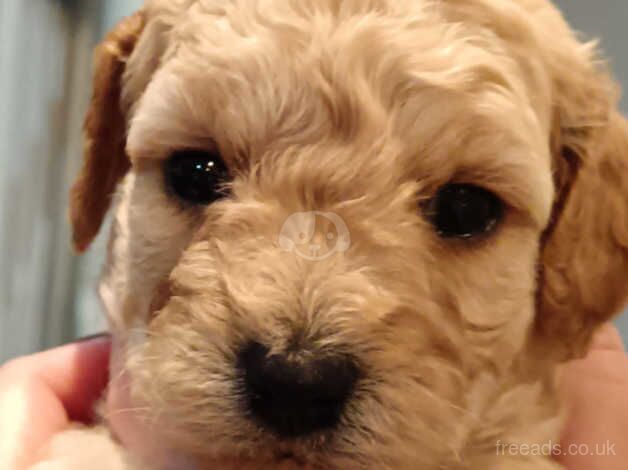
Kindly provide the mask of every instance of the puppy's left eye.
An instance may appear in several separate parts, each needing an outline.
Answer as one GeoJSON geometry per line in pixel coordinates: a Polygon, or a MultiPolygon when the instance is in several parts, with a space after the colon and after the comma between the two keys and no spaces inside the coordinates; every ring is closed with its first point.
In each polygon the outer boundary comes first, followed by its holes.
{"type": "Polygon", "coordinates": [[[433,224],[441,237],[448,238],[470,238],[488,232],[494,228],[501,219],[503,214],[503,203],[495,194],[478,186],[467,184],[448,184],[440,189],[435,197],[429,204],[428,212],[433,224]]]}
{"type": "Polygon", "coordinates": [[[206,205],[225,197],[224,185],[229,181],[229,172],[219,153],[199,150],[184,150],[176,152],[170,156],[165,165],[165,175],[167,184],[172,192],[181,199],[192,204],[206,205]]]}

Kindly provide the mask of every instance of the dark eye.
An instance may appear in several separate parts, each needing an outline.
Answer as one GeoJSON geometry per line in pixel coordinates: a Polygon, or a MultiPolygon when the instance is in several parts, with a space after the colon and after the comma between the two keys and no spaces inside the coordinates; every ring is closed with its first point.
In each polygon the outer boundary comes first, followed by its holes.
{"type": "Polygon", "coordinates": [[[165,167],[165,175],[167,184],[171,191],[184,201],[195,204],[206,205],[225,197],[224,185],[229,181],[229,173],[227,168],[218,152],[210,152],[198,150],[184,150],[173,153],[167,161],[165,167]]]}
{"type": "Polygon", "coordinates": [[[430,204],[429,213],[432,221],[440,236],[447,238],[468,238],[488,232],[501,220],[503,213],[503,203],[494,193],[480,187],[468,184],[450,184],[441,188],[430,204]]]}

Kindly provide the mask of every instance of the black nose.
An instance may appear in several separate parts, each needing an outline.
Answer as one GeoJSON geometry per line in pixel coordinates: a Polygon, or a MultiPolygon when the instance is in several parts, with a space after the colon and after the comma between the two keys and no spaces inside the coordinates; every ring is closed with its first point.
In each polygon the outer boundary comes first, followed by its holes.
{"type": "Polygon", "coordinates": [[[246,398],[251,413],[261,424],[283,438],[292,438],[335,427],[340,419],[344,406],[351,394],[360,373],[355,363],[351,358],[343,356],[332,356],[320,358],[292,358],[286,355],[270,355],[268,348],[256,342],[251,342],[242,350],[239,360],[239,365],[243,373],[246,398]]]}

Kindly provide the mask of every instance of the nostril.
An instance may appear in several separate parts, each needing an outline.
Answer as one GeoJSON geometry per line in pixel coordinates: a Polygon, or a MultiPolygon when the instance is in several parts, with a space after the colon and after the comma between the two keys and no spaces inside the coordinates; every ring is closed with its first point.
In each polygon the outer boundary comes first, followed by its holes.
{"type": "Polygon", "coordinates": [[[271,355],[268,348],[256,342],[251,342],[241,352],[238,365],[243,375],[244,389],[248,408],[253,417],[263,425],[282,437],[297,437],[334,427],[340,419],[346,402],[352,393],[359,375],[359,371],[353,359],[346,356],[328,356],[320,358],[293,359],[283,355],[271,355]]]}

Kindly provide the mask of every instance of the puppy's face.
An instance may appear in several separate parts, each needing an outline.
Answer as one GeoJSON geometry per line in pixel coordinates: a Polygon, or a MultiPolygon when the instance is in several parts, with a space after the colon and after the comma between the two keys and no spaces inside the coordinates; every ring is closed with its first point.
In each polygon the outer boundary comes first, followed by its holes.
{"type": "MultiPolygon", "coordinates": [[[[120,88],[124,122],[129,122],[125,146],[130,168],[119,187],[108,264],[100,292],[120,345],[120,365],[129,376],[132,398],[148,424],[158,425],[166,447],[202,462],[231,462],[234,468],[309,465],[324,468],[424,468],[453,460],[467,445],[504,377],[509,377],[539,337],[544,345],[552,331],[539,316],[539,306],[555,298],[545,292],[539,272],[558,275],[544,260],[557,224],[557,200],[573,186],[558,178],[570,166],[558,162],[566,126],[560,119],[583,119],[577,112],[555,114],[560,93],[543,37],[559,30],[577,65],[593,75],[586,49],[579,49],[556,13],[544,3],[529,1],[549,16],[550,27],[515,2],[501,10],[486,0],[473,7],[420,1],[324,2],[152,2],[125,26],[134,41],[118,39],[117,60],[126,67],[120,88]],[[508,38],[508,26],[517,32],[517,39],[508,38]]],[[[90,136],[92,147],[114,145],[115,137],[90,136]]],[[[87,128],[106,135],[106,119],[87,128]]],[[[129,165],[118,164],[113,184],[129,165]]],[[[607,119],[608,109],[600,104],[599,120],[607,119]]],[[[84,184],[76,190],[86,200],[84,184]]]]}

